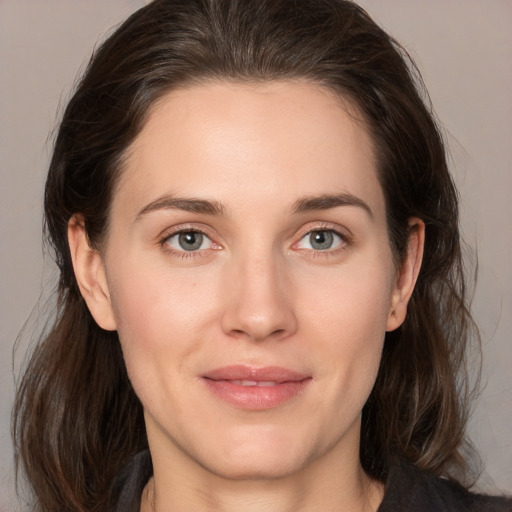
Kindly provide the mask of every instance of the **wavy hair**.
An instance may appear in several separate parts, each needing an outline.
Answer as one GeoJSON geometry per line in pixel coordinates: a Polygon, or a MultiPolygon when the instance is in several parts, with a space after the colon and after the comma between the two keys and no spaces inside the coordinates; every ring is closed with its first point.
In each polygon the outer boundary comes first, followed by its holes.
{"type": "Polygon", "coordinates": [[[441,475],[463,475],[468,388],[465,363],[467,346],[475,327],[469,312],[459,234],[457,193],[447,167],[445,148],[418,71],[405,51],[355,3],[344,0],[155,0],[129,17],[96,51],[66,108],[58,131],[45,189],[45,231],[60,273],[55,321],[33,351],[17,391],[13,415],[13,433],[17,463],[21,464],[32,488],[38,511],[108,511],[108,493],[115,475],[131,456],[147,446],[142,407],[128,379],[117,334],[103,330],[94,322],[79,291],[73,271],[67,238],[68,220],[75,214],[82,214],[90,244],[99,250],[108,227],[109,209],[127,149],[143,127],[151,106],[173,88],[216,80],[261,82],[279,80],[305,79],[322,85],[354,103],[363,115],[376,147],[378,173],[385,197],[390,243],[398,265],[405,252],[410,217],[418,217],[426,223],[426,244],[422,267],[404,324],[395,332],[387,333],[378,378],[363,412],[360,458],[364,468],[372,477],[383,480],[394,457],[405,457],[420,468],[441,475]]]}

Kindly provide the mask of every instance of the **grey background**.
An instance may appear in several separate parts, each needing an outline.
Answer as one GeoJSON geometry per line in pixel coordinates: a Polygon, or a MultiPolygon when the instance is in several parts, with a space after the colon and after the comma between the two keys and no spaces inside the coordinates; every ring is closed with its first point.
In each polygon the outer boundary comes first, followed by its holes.
{"type": "MultiPolygon", "coordinates": [[[[463,231],[467,241],[479,251],[479,277],[473,305],[475,316],[481,328],[484,352],[484,389],[470,422],[470,432],[486,464],[487,472],[480,480],[484,489],[512,491],[512,264],[512,170],[512,0],[359,0],[370,13],[411,52],[422,72],[450,146],[453,173],[460,188],[463,231]]],[[[29,342],[31,332],[42,316],[39,298],[48,296],[52,288],[52,265],[44,261],[41,240],[42,191],[51,145],[50,133],[56,124],[58,107],[65,104],[77,74],[87,61],[96,41],[107,34],[111,28],[145,2],[140,0],[0,0],[0,417],[0,512],[17,510],[13,483],[12,454],[9,430],[10,412],[14,391],[12,349],[15,338],[32,313],[13,366],[19,367],[29,342]]]]}

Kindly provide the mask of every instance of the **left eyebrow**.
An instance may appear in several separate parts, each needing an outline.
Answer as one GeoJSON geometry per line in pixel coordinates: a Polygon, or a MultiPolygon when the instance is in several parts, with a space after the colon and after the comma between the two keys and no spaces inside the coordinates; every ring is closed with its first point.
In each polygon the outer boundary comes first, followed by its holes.
{"type": "Polygon", "coordinates": [[[138,213],[135,219],[135,223],[148,213],[160,210],[180,210],[195,213],[220,216],[224,214],[225,208],[220,202],[196,198],[185,198],[168,195],[164,195],[151,202],[142,208],[138,213]]]}
{"type": "Polygon", "coordinates": [[[325,210],[341,206],[355,206],[363,209],[370,217],[372,220],[374,217],[373,212],[366,202],[356,196],[349,193],[343,193],[339,194],[325,194],[317,196],[308,196],[296,201],[293,207],[293,213],[304,213],[319,210],[325,210]]]}

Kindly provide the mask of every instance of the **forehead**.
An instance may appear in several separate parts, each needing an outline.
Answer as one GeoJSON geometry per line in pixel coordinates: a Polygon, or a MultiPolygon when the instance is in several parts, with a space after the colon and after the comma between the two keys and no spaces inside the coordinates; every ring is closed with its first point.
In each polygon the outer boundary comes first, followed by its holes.
{"type": "Polygon", "coordinates": [[[170,92],[154,105],[143,128],[129,150],[116,195],[128,196],[128,203],[135,205],[165,193],[190,196],[199,195],[229,204],[242,198],[266,199],[270,195],[284,204],[295,202],[297,197],[326,193],[350,193],[363,196],[372,203],[382,203],[382,193],[377,179],[373,143],[358,111],[351,103],[319,84],[286,81],[257,84],[222,82],[190,86],[170,92]]]}

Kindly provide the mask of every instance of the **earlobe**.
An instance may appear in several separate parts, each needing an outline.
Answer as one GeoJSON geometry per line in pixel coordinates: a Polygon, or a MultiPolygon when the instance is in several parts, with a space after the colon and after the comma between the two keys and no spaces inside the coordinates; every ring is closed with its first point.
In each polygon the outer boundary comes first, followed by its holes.
{"type": "Polygon", "coordinates": [[[392,331],[396,329],[404,322],[407,312],[407,306],[414,289],[419,273],[423,256],[425,236],[425,225],[423,221],[417,218],[411,218],[409,221],[409,233],[407,247],[407,254],[397,273],[396,282],[392,294],[389,314],[386,326],[386,331],[392,331]]]}
{"type": "Polygon", "coordinates": [[[75,214],[68,222],[68,240],[75,276],[81,293],[93,317],[100,327],[106,330],[116,330],[116,325],[111,303],[104,265],[100,253],[91,247],[85,230],[83,218],[75,214]]]}

